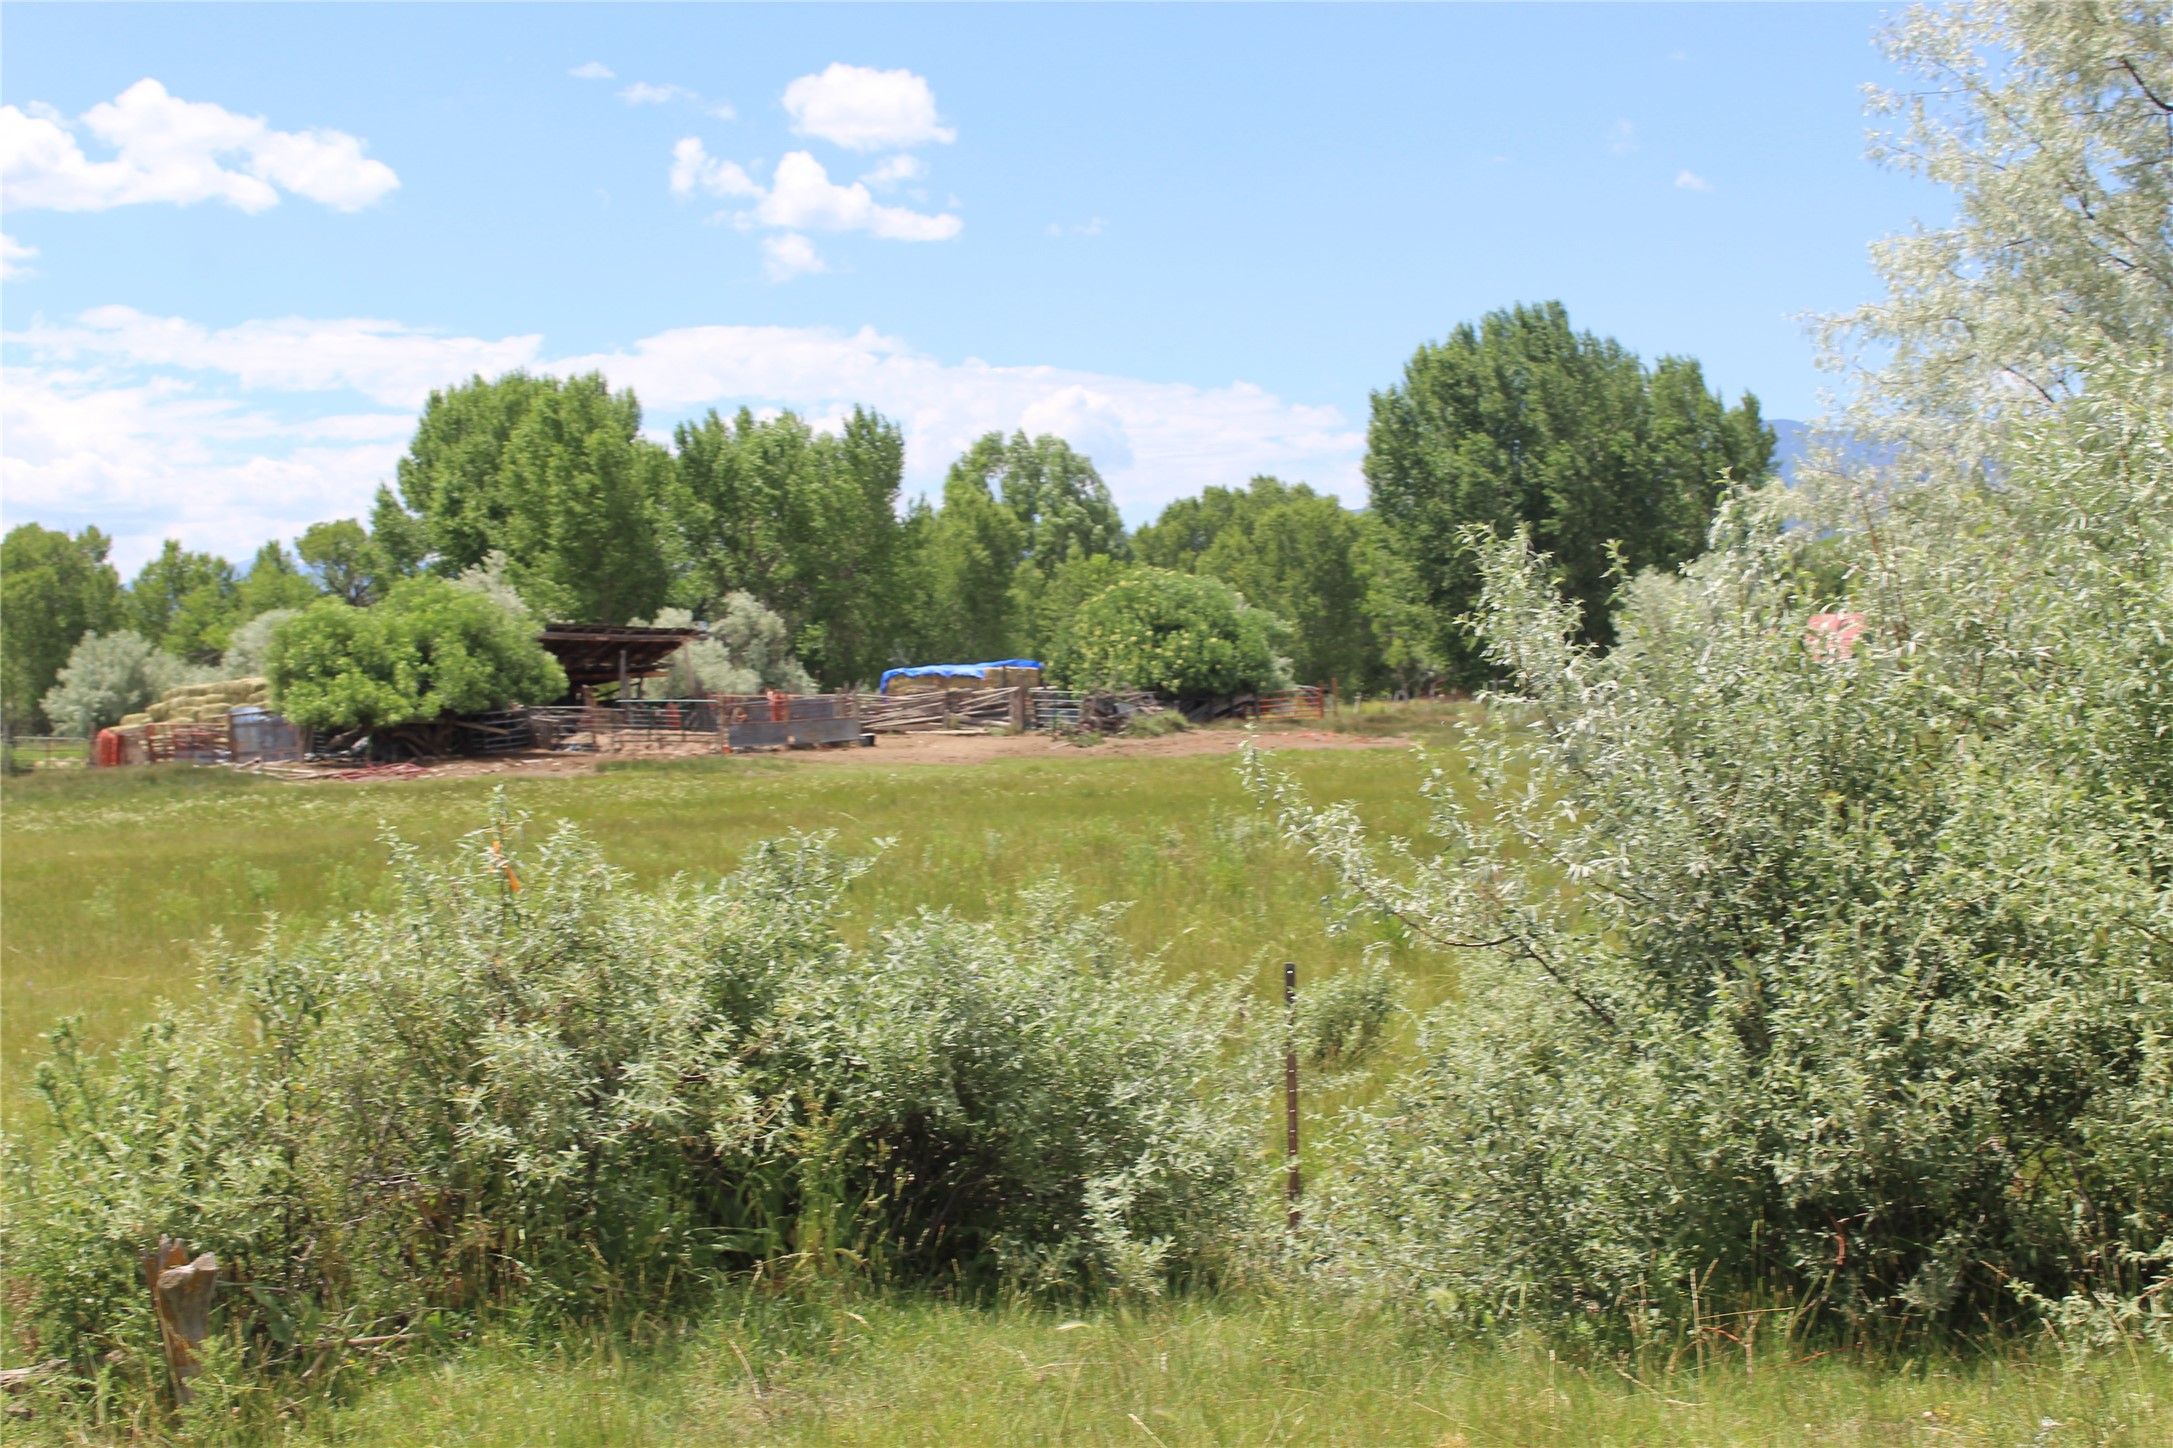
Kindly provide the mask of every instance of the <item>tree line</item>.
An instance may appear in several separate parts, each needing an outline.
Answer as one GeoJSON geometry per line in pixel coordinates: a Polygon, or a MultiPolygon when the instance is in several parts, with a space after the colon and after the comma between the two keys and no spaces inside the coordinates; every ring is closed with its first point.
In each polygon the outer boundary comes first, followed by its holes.
{"type": "Polygon", "coordinates": [[[1129,531],[1093,461],[1059,437],[989,432],[949,466],[938,499],[905,500],[902,429],[861,407],[830,432],[795,414],[716,413],[676,426],[668,447],[644,436],[638,398],[596,373],[564,379],[514,372],[433,392],[391,484],[380,487],[369,517],[315,523],[292,544],[267,542],[245,568],[171,541],[124,587],[96,527],[71,535],[26,523],[0,540],[0,700],[15,730],[54,727],[47,699],[79,646],[134,634],[167,673],[261,667],[268,620],[328,599],[360,609],[383,603],[403,579],[489,574],[534,618],[611,624],[722,617],[743,594],[779,618],[790,657],[823,688],[864,684],[893,665],[1031,655],[1070,675],[1153,671],[1080,634],[1087,605],[1122,581],[1128,603],[1101,612],[1159,630],[1185,617],[1226,619],[1250,665],[1209,669],[1220,682],[1337,681],[1347,690],[1479,685],[1487,672],[1464,621],[1478,594],[1468,529],[1502,536],[1522,526],[1551,557],[1592,641],[1608,640],[1613,594],[1626,572],[1675,565],[1696,554],[1721,491],[1766,474],[1775,440],[1750,394],[1728,407],[1687,357],[1648,364],[1617,342],[1573,329],[1560,304],[1506,308],[1417,350],[1399,382],[1373,395],[1365,469],[1371,506],[1357,511],[1303,483],[1259,475],[1170,503],[1153,522],[1129,531]]]}

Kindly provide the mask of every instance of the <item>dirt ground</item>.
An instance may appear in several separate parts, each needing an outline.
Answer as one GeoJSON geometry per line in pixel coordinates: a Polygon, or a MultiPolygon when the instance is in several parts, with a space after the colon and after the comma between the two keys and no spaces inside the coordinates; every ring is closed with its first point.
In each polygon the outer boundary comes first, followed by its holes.
{"type": "MultiPolygon", "coordinates": [[[[818,766],[879,765],[968,765],[1006,759],[1061,757],[1171,757],[1235,753],[1249,736],[1268,749],[1375,749],[1408,747],[1411,741],[1397,736],[1367,737],[1317,729],[1278,729],[1251,736],[1239,729],[1214,728],[1191,730],[1148,738],[1110,737],[1091,745],[1073,744],[1046,734],[1004,736],[961,733],[879,734],[874,748],[829,748],[751,755],[756,758],[786,757],[818,766]]],[[[401,765],[284,776],[309,782],[388,781],[405,778],[458,778],[501,775],[558,776],[594,773],[599,761],[696,757],[711,751],[690,747],[605,754],[525,754],[493,758],[459,759],[429,766],[401,765]]]]}

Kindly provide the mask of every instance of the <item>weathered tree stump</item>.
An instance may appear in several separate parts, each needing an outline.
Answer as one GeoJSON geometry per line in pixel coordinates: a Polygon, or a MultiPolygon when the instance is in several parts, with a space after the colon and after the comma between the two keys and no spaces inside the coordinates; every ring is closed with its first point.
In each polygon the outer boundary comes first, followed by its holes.
{"type": "Polygon", "coordinates": [[[144,1256],[146,1277],[161,1330],[164,1352],[178,1402],[186,1403],[192,1395],[186,1380],[198,1370],[196,1350],[208,1332],[208,1312],[220,1267],[214,1255],[207,1252],[190,1261],[184,1244],[162,1236],[158,1249],[144,1256]]]}

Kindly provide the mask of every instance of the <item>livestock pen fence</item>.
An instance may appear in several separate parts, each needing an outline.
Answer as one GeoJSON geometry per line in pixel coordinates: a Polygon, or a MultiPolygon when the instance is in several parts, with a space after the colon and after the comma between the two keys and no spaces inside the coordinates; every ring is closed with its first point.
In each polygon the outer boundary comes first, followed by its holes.
{"type": "MultiPolygon", "coordinates": [[[[932,690],[897,696],[846,692],[816,695],[774,693],[666,699],[626,698],[603,703],[520,707],[451,720],[427,748],[474,756],[550,753],[732,752],[848,745],[879,733],[1109,732],[1173,706],[1154,694],[1138,691],[1075,691],[1019,685],[997,688],[932,690]]],[[[101,730],[94,741],[56,736],[18,736],[7,741],[15,767],[75,761],[105,766],[173,763],[242,765],[298,764],[313,757],[310,732],[260,707],[244,705],[221,720],[155,722],[101,730]]],[[[1293,690],[1213,701],[1206,718],[1319,719],[1325,715],[1325,690],[1304,686],[1293,690]]],[[[358,745],[339,752],[352,760],[358,745]]]]}
{"type": "Polygon", "coordinates": [[[860,719],[870,733],[945,732],[976,733],[1115,729],[1136,715],[1160,712],[1167,707],[1157,696],[1141,691],[1075,691],[1019,685],[1011,687],[922,691],[898,696],[870,696],[861,702],[860,719]]]}
{"type": "Polygon", "coordinates": [[[863,732],[853,694],[795,695],[772,693],[669,699],[626,699],[607,704],[538,706],[461,720],[459,726],[472,753],[495,754],[535,749],[556,752],[682,752],[693,748],[729,751],[853,744],[863,732]]]}

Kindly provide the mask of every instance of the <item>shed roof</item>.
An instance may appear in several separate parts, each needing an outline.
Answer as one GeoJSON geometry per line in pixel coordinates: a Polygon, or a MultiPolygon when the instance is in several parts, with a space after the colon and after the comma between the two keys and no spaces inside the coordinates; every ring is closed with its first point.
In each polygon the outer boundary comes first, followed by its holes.
{"type": "Polygon", "coordinates": [[[655,677],[666,672],[671,655],[680,648],[705,636],[700,629],[568,624],[555,623],[544,626],[538,641],[557,658],[573,687],[614,683],[622,679],[655,677]]]}

